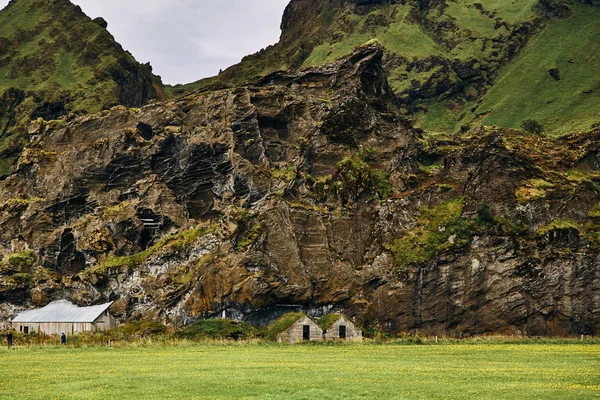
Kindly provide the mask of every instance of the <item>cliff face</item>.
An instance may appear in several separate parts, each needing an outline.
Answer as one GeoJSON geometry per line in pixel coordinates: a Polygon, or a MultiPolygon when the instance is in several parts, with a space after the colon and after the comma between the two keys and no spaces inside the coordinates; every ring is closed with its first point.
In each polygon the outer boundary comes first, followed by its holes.
{"type": "Polygon", "coordinates": [[[0,273],[0,311],[5,320],[19,310],[66,296],[81,305],[116,299],[115,311],[121,319],[137,316],[182,325],[200,317],[221,315],[263,324],[294,308],[318,315],[334,309],[356,317],[366,328],[462,335],[480,333],[523,333],[535,335],[594,334],[600,327],[600,270],[598,262],[598,190],[600,163],[597,152],[600,130],[555,141],[510,130],[481,128],[462,138],[427,138],[403,119],[382,67],[383,49],[376,44],[365,46],[340,61],[296,73],[273,73],[245,87],[192,95],[170,102],[133,109],[119,108],[61,122],[38,122],[29,127],[31,140],[1,188],[0,238],[6,255],[0,273]]]}

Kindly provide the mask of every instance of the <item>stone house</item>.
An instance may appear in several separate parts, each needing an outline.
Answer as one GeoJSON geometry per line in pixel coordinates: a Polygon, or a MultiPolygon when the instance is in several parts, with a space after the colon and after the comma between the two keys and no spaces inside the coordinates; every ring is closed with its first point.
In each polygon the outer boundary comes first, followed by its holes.
{"type": "Polygon", "coordinates": [[[353,322],[343,315],[339,314],[330,314],[320,319],[319,324],[324,333],[323,334],[325,340],[336,340],[359,341],[363,341],[362,331],[353,322]]]}
{"type": "Polygon", "coordinates": [[[291,313],[285,315],[271,326],[271,330],[278,342],[296,343],[304,341],[323,341],[323,332],[319,325],[313,319],[306,315],[301,313],[291,313]]]}
{"type": "Polygon", "coordinates": [[[107,331],[117,326],[117,322],[111,314],[109,310],[113,302],[95,306],[87,307],[79,307],[65,300],[55,301],[42,308],[22,312],[12,320],[12,327],[15,331],[27,334],[35,332],[50,335],[59,335],[63,333],[70,335],[82,332],[107,331]]]}

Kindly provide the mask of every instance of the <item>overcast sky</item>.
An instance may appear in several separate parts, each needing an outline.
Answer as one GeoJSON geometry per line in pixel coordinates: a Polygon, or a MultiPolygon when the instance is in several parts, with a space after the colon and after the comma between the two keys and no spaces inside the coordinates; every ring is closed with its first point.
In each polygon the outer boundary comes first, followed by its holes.
{"type": "MultiPolygon", "coordinates": [[[[93,18],[101,16],[107,20],[109,30],[123,47],[131,52],[139,62],[150,62],[156,74],[161,75],[165,83],[171,84],[192,82],[201,78],[216,75],[218,71],[239,62],[243,56],[253,53],[278,41],[280,33],[279,27],[283,11],[289,0],[219,0],[215,1],[199,0],[70,0],[80,6],[86,14],[93,18]]],[[[0,9],[7,5],[9,0],[0,0],[0,9]]]]}

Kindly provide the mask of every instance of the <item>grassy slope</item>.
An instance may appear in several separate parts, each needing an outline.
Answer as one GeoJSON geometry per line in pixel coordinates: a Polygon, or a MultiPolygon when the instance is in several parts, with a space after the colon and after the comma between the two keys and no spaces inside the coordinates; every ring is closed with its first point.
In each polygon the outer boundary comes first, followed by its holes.
{"type": "MultiPolygon", "coordinates": [[[[461,96],[446,99],[436,98],[422,102],[426,111],[414,114],[416,125],[432,132],[457,132],[463,124],[480,123],[517,128],[523,119],[537,119],[545,125],[547,133],[557,135],[579,130],[590,129],[593,124],[600,123],[600,114],[597,106],[600,102],[600,43],[597,39],[600,33],[600,8],[576,2],[573,6],[574,16],[562,21],[549,21],[545,29],[534,38],[514,61],[500,69],[487,94],[481,99],[472,87],[466,86],[461,96]],[[555,81],[548,72],[550,68],[559,68],[563,77],[559,82],[555,81]],[[476,116],[490,112],[483,120],[476,116]]],[[[358,27],[350,34],[346,34],[340,42],[324,43],[316,47],[306,61],[305,66],[316,65],[331,61],[346,54],[357,45],[375,37],[388,49],[389,55],[402,57],[412,60],[421,60],[433,55],[448,60],[478,60],[482,66],[499,64],[506,53],[493,54],[499,50],[490,44],[496,40],[505,38],[508,33],[505,27],[495,28],[495,19],[483,14],[472,6],[479,1],[460,0],[447,3],[448,7],[444,12],[460,29],[456,32],[448,33],[446,38],[457,44],[452,47],[433,39],[433,33],[425,30],[423,26],[410,19],[410,5],[393,5],[370,14],[380,14],[388,19],[389,25],[376,27],[374,32],[365,28],[369,16],[352,15],[348,18],[358,27]]],[[[502,18],[502,22],[515,26],[532,21],[538,17],[534,9],[538,1],[522,0],[510,2],[497,0],[484,3],[484,9],[502,18]]],[[[392,87],[401,97],[417,80],[421,85],[434,80],[441,67],[425,70],[391,64],[387,66],[392,87]]],[[[450,79],[456,84],[461,82],[450,72],[450,79]]]]}
{"type": "Polygon", "coordinates": [[[143,102],[153,95],[152,83],[153,77],[149,67],[139,65],[133,57],[122,49],[109,32],[84,14],[80,8],[65,0],[48,1],[42,0],[14,0],[0,12],[0,98],[11,89],[18,89],[24,93],[24,100],[15,107],[15,103],[0,101],[0,174],[5,174],[26,140],[27,125],[38,108],[46,103],[64,103],[64,109],[68,112],[95,112],[118,104],[137,105],[141,97],[143,102]]]}
{"type": "Polygon", "coordinates": [[[106,31],[76,10],[74,5],[59,2],[55,5],[40,5],[40,0],[16,0],[0,13],[0,36],[18,45],[12,47],[12,52],[3,56],[4,62],[0,70],[0,94],[12,86],[27,91],[33,90],[47,94],[50,98],[59,96],[59,91],[64,90],[77,93],[72,108],[76,110],[84,109],[91,112],[100,110],[106,102],[117,103],[115,82],[107,79],[90,82],[96,73],[108,67],[117,60],[116,49],[107,46],[92,63],[79,61],[80,55],[74,50],[87,50],[85,45],[72,49],[67,43],[86,41],[93,46],[95,41],[106,40],[100,36],[106,35],[106,31]]]}
{"type": "MultiPolygon", "coordinates": [[[[536,10],[538,0],[491,1],[458,0],[449,2],[441,15],[436,8],[424,17],[427,22],[419,21],[414,12],[413,3],[387,5],[377,8],[364,16],[340,11],[325,30],[311,30],[307,35],[320,35],[304,62],[303,67],[320,65],[347,55],[356,47],[375,38],[387,48],[386,65],[392,87],[401,98],[408,99],[412,90],[425,88],[425,93],[412,110],[416,125],[432,132],[458,132],[462,126],[481,122],[480,114],[492,111],[482,122],[507,127],[518,128],[521,121],[530,118],[536,119],[546,125],[548,133],[559,134],[578,129],[586,129],[600,120],[594,105],[598,103],[600,67],[600,42],[596,41],[599,31],[600,8],[574,2],[574,16],[565,20],[542,20],[536,10]],[[517,58],[507,64],[509,48],[531,33],[519,33],[519,28],[528,25],[543,26],[517,58]],[[458,62],[474,64],[479,78],[463,80],[448,65],[458,62]],[[427,93],[427,87],[435,87],[441,83],[461,90],[449,96],[427,93]],[[560,68],[563,80],[556,82],[547,72],[551,68],[560,68]],[[433,55],[444,63],[426,66],[425,61],[433,55]],[[439,28],[445,24],[456,28],[439,28]]],[[[257,74],[288,67],[279,55],[289,52],[290,43],[281,43],[229,70],[237,85],[257,74]]],[[[205,88],[231,80],[227,74],[182,87],[178,91],[205,88]]]]}
{"type": "Polygon", "coordinates": [[[127,348],[89,348],[73,349],[55,348],[0,350],[0,367],[4,373],[0,381],[0,393],[7,398],[71,398],[99,399],[176,398],[233,399],[248,398],[303,399],[386,399],[395,398],[460,399],[483,398],[506,399],[591,399],[600,396],[600,349],[597,345],[517,344],[466,344],[419,346],[391,345],[286,346],[241,344],[218,346],[127,348]]]}
{"type": "Polygon", "coordinates": [[[522,120],[528,118],[538,120],[545,124],[548,132],[556,134],[565,134],[577,130],[589,130],[592,124],[600,122],[600,40],[599,8],[577,3],[574,8],[574,15],[569,19],[552,23],[545,31],[530,44],[518,60],[507,67],[502,77],[484,98],[476,113],[485,113],[491,110],[488,116],[483,119],[484,124],[517,128],[522,120]],[[561,72],[561,81],[555,81],[547,71],[552,68],[559,68],[561,72]]]}
{"type": "MultiPolygon", "coordinates": [[[[343,17],[344,23],[356,24],[354,31],[345,35],[341,41],[327,42],[317,46],[305,62],[305,66],[318,65],[332,61],[345,55],[361,44],[371,39],[375,38],[383,44],[392,55],[398,55],[413,60],[424,59],[432,55],[454,59],[467,60],[473,58],[481,58],[491,53],[491,49],[481,50],[483,42],[497,37],[504,32],[493,29],[494,21],[480,13],[473,5],[476,1],[461,0],[456,3],[449,2],[445,14],[456,22],[462,31],[452,37],[460,44],[450,49],[446,48],[432,39],[431,33],[426,31],[422,25],[411,19],[412,4],[399,4],[385,7],[364,16],[352,15],[343,17]],[[368,20],[376,15],[385,18],[389,22],[383,25],[370,27],[368,20]]],[[[518,8],[530,11],[514,14],[514,3],[507,6],[498,1],[495,7],[504,6],[498,9],[492,8],[486,3],[486,8],[492,11],[498,11],[508,23],[516,23],[529,20],[535,15],[530,9],[536,1],[529,0],[517,0],[518,8]]],[[[422,72],[410,71],[404,66],[393,67],[389,68],[391,86],[398,92],[403,90],[422,72]]],[[[342,20],[338,19],[337,23],[341,25],[342,20]]],[[[338,30],[335,24],[332,30],[338,30]]]]}

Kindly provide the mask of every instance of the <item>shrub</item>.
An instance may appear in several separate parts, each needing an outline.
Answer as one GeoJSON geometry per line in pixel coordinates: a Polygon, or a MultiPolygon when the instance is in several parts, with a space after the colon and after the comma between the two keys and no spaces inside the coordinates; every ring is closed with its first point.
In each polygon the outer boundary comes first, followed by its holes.
{"type": "Polygon", "coordinates": [[[3,264],[7,264],[11,266],[15,270],[19,271],[23,271],[27,270],[33,266],[35,261],[34,256],[32,251],[28,250],[25,250],[20,252],[9,255],[3,259],[3,264]]]}
{"type": "Polygon", "coordinates": [[[239,230],[240,234],[236,244],[235,249],[239,251],[248,249],[252,245],[254,244],[263,232],[264,232],[265,228],[260,222],[257,218],[252,218],[248,220],[244,220],[239,222],[239,230]]]}
{"type": "Polygon", "coordinates": [[[8,279],[11,281],[20,286],[27,286],[31,284],[32,279],[30,274],[26,273],[18,273],[13,275],[8,279]]]}
{"type": "Polygon", "coordinates": [[[478,218],[482,221],[488,223],[492,223],[495,221],[492,213],[489,206],[485,203],[483,203],[477,212],[478,214],[478,218]]]}
{"type": "Polygon", "coordinates": [[[334,183],[332,188],[339,197],[343,204],[355,201],[364,193],[369,192],[375,194],[382,200],[387,199],[391,194],[393,189],[389,181],[389,173],[380,169],[372,168],[365,162],[365,154],[362,150],[350,156],[345,158],[338,163],[338,169],[334,179],[334,183]]]}
{"type": "Polygon", "coordinates": [[[521,122],[520,126],[525,132],[538,135],[542,133],[544,129],[542,124],[535,120],[529,119],[528,119],[521,122]]]}
{"type": "Polygon", "coordinates": [[[393,187],[389,182],[389,178],[390,174],[388,172],[378,169],[372,169],[370,172],[371,181],[374,189],[378,196],[382,200],[387,200],[393,192],[393,187]]]}
{"type": "Polygon", "coordinates": [[[167,333],[167,327],[160,323],[154,321],[144,320],[130,320],[125,324],[111,331],[111,336],[117,337],[132,338],[146,337],[163,334],[167,333]]]}
{"type": "Polygon", "coordinates": [[[176,333],[176,337],[183,339],[196,340],[214,339],[219,340],[234,339],[232,340],[249,339],[255,337],[259,331],[255,327],[243,322],[238,322],[222,319],[212,319],[210,320],[200,320],[189,326],[184,328],[176,333]]]}

